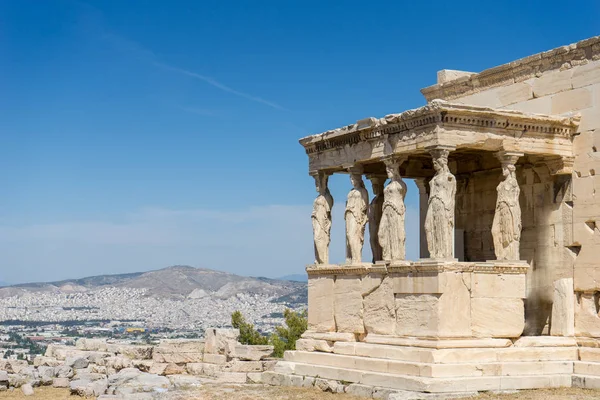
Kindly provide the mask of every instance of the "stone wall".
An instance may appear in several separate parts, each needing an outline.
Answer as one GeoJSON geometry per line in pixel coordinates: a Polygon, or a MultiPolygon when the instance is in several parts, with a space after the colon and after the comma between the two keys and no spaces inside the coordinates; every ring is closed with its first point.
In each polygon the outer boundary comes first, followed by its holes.
{"type": "Polygon", "coordinates": [[[379,266],[349,269],[343,266],[318,267],[308,271],[309,277],[309,297],[308,330],[304,338],[320,339],[322,332],[361,338],[367,335],[382,335],[402,337],[435,338],[518,338],[524,330],[524,303],[527,266],[497,265],[493,263],[471,263],[445,262],[440,264],[408,263],[402,266],[379,266]]]}
{"type": "MultiPolygon", "coordinates": [[[[572,277],[573,260],[572,253],[567,247],[571,244],[569,234],[565,234],[572,226],[564,216],[572,210],[565,202],[565,195],[570,195],[570,182],[560,176],[551,176],[547,167],[543,165],[518,166],[517,175],[521,190],[520,204],[522,213],[521,259],[525,260],[532,266],[527,277],[526,335],[540,335],[544,332],[549,332],[554,294],[554,282],[559,279],[572,277]]],[[[456,228],[464,230],[465,261],[483,261],[495,259],[491,227],[494,216],[497,196],[496,187],[502,176],[499,168],[466,175],[457,175],[456,216],[456,228]]]]}
{"type": "Polygon", "coordinates": [[[533,238],[526,229],[523,233],[522,252],[527,259],[534,258],[529,278],[527,311],[530,334],[539,334],[544,319],[548,320],[550,314],[573,313],[571,305],[562,302],[564,310],[551,310],[551,302],[557,303],[554,283],[561,279],[573,278],[575,297],[575,335],[600,337],[600,322],[597,293],[600,289],[600,181],[600,171],[600,37],[595,37],[484,71],[478,74],[462,73],[457,78],[422,90],[428,101],[437,98],[468,104],[554,115],[577,112],[582,116],[578,132],[573,141],[575,158],[572,176],[562,179],[534,166],[525,180],[532,187],[522,191],[524,206],[524,222],[533,219],[537,226],[537,234],[533,238]],[[548,205],[541,213],[536,206],[540,203],[548,205]],[[536,247],[533,251],[529,249],[534,242],[536,247]]]}
{"type": "Polygon", "coordinates": [[[44,355],[35,358],[32,366],[25,361],[11,360],[0,360],[0,391],[10,388],[25,387],[24,392],[43,385],[70,388],[72,394],[89,397],[107,394],[117,396],[112,398],[151,398],[152,393],[197,386],[207,381],[229,383],[255,383],[261,381],[262,372],[274,368],[276,360],[268,358],[273,351],[273,346],[253,346],[243,345],[238,342],[239,331],[232,329],[207,329],[205,340],[195,339],[163,339],[158,346],[111,343],[103,339],[78,339],[76,346],[50,345],[44,355]],[[149,397],[140,397],[141,393],[147,393],[149,397]]]}

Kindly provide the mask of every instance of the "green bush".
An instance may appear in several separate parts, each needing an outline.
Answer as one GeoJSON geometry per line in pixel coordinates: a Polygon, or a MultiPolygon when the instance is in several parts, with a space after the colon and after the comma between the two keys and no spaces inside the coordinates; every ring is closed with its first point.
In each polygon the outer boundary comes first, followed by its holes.
{"type": "Polygon", "coordinates": [[[268,337],[264,336],[259,332],[255,329],[253,324],[247,323],[244,317],[240,311],[235,311],[232,315],[231,319],[233,328],[239,329],[240,333],[239,342],[243,344],[250,345],[266,345],[269,341],[268,337]]]}
{"type": "Polygon", "coordinates": [[[307,318],[306,311],[301,313],[295,312],[287,308],[284,313],[285,323],[283,326],[276,327],[276,332],[271,334],[269,337],[263,335],[255,329],[253,324],[247,323],[240,311],[235,311],[232,315],[232,326],[240,331],[239,343],[251,345],[261,345],[270,344],[274,346],[273,357],[283,357],[285,350],[295,350],[295,343],[307,329],[307,318]]]}

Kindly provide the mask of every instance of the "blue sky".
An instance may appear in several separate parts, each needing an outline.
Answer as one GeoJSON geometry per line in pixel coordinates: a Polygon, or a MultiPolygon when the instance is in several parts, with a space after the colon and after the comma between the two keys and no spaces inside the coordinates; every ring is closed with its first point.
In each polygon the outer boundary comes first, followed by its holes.
{"type": "MultiPolygon", "coordinates": [[[[600,4],[594,0],[579,1],[576,8],[552,1],[357,2],[353,1],[138,1],[0,0],[0,183],[4,191],[0,199],[0,281],[26,282],[155,269],[178,263],[218,269],[246,275],[278,276],[300,272],[313,259],[309,211],[315,195],[313,180],[307,175],[307,160],[298,138],[341,126],[369,116],[378,116],[424,105],[419,89],[435,83],[437,71],[443,68],[476,71],[600,34],[600,4]]],[[[343,260],[344,245],[342,208],[350,186],[347,176],[334,176],[330,182],[336,202],[331,261],[343,260]]],[[[408,257],[417,258],[416,187],[409,185],[408,257]]]]}

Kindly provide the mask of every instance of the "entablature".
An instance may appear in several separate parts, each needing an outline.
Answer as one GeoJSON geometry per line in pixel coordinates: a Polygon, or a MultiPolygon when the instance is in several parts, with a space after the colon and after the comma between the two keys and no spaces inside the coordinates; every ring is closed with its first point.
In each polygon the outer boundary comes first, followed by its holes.
{"type": "MultiPolygon", "coordinates": [[[[414,158],[428,157],[428,149],[438,146],[446,147],[463,153],[509,151],[521,153],[541,159],[553,160],[554,164],[569,165],[573,157],[572,138],[578,128],[579,116],[553,116],[450,103],[440,100],[435,100],[423,107],[398,114],[391,114],[381,118],[367,118],[345,127],[299,139],[309,157],[309,171],[341,172],[353,165],[380,162],[383,157],[395,155],[414,158]]],[[[569,173],[565,168],[557,169],[561,173],[569,173]]]]}

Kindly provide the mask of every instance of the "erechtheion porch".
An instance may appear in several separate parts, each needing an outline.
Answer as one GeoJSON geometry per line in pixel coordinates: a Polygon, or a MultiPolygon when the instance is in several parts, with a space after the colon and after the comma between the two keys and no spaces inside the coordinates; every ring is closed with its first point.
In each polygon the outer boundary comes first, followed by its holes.
{"type": "Polygon", "coordinates": [[[597,145],[591,145],[591,153],[579,150],[597,141],[598,115],[590,93],[600,93],[600,38],[594,38],[476,74],[452,70],[439,74],[439,84],[422,90],[429,102],[426,106],[381,118],[367,118],[344,127],[301,139],[318,192],[312,211],[315,259],[307,268],[309,279],[309,330],[273,372],[265,375],[274,384],[298,384],[314,378],[344,381],[357,393],[376,396],[377,390],[392,389],[425,392],[460,392],[569,386],[600,387],[600,340],[600,320],[596,303],[600,280],[583,279],[583,273],[595,277],[600,269],[589,252],[600,244],[597,220],[600,216],[600,204],[594,199],[596,184],[582,178],[595,178],[597,145]],[[420,260],[406,261],[405,198],[407,177],[415,180],[419,191],[420,260]],[[329,256],[331,224],[346,225],[346,262],[331,265],[329,256]],[[333,199],[328,187],[328,177],[340,173],[350,175],[347,199],[333,199]],[[333,204],[345,208],[344,220],[330,220],[333,204]],[[374,259],[361,260],[362,248],[370,245],[374,259]],[[586,254],[579,269],[576,260],[582,250],[586,254]],[[374,197],[370,199],[365,185],[370,184],[374,197]],[[369,229],[370,243],[365,243],[365,230],[369,229]]]}

